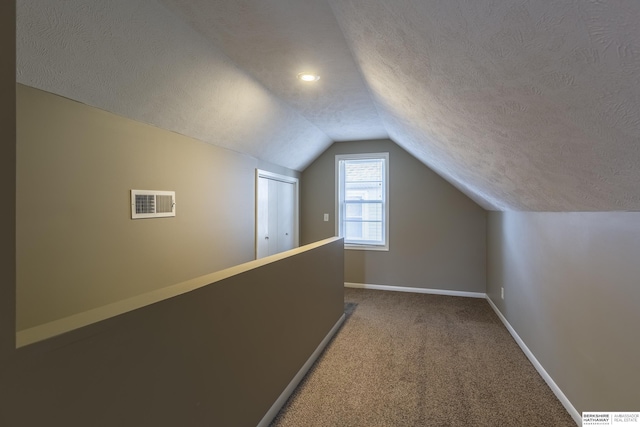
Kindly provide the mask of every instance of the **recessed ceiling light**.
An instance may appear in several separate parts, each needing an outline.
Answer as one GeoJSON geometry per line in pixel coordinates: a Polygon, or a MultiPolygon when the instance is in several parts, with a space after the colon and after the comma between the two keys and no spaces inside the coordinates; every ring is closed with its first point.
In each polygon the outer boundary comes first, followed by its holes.
{"type": "Polygon", "coordinates": [[[305,82],[313,82],[319,80],[320,76],[315,74],[303,72],[304,73],[299,73],[297,76],[298,79],[305,82]]]}

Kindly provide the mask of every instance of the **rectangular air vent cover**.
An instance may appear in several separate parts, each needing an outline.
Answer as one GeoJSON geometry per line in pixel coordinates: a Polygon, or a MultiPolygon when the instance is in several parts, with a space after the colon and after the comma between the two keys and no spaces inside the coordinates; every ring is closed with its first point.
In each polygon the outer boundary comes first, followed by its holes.
{"type": "Polygon", "coordinates": [[[137,190],[131,190],[131,218],[134,219],[148,218],[169,217],[175,216],[175,191],[137,190]]]}

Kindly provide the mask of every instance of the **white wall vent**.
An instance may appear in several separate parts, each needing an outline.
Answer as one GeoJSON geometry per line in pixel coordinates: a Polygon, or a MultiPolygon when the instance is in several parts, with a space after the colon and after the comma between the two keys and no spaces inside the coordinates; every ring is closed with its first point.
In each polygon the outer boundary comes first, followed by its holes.
{"type": "Polygon", "coordinates": [[[171,191],[139,190],[131,190],[131,218],[134,219],[148,218],[171,217],[176,215],[175,192],[171,191]]]}

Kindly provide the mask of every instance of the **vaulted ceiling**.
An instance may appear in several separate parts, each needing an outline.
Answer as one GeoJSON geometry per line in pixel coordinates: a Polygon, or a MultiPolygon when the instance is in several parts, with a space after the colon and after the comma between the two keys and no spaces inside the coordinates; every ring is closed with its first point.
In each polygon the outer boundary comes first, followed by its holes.
{"type": "Polygon", "coordinates": [[[543,211],[640,210],[640,2],[635,0],[172,0],[18,0],[17,81],[119,114],[301,171],[334,141],[390,138],[487,209],[543,211]],[[314,71],[322,77],[312,85],[295,79],[300,71],[314,71]]]}

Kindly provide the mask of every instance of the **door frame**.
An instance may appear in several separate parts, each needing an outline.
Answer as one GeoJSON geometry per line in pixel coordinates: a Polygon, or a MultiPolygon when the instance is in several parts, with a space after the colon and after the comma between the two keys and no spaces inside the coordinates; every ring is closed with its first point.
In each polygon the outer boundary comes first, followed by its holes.
{"type": "Polygon", "coordinates": [[[256,169],[255,176],[255,197],[254,202],[255,206],[254,213],[254,258],[258,260],[258,221],[259,179],[262,178],[274,180],[292,184],[294,185],[294,235],[293,237],[294,247],[299,247],[299,179],[294,177],[279,174],[259,169],[256,169]]]}

